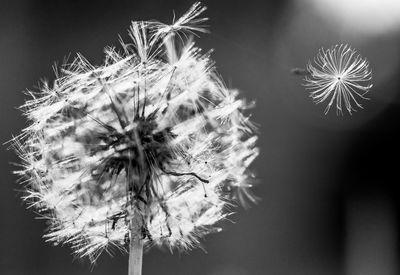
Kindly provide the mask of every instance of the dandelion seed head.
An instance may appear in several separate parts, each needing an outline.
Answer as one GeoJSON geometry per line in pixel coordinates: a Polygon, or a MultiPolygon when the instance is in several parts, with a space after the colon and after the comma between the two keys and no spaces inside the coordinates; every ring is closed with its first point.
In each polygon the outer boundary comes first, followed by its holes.
{"type": "Polygon", "coordinates": [[[238,91],[227,89],[216,70],[208,52],[203,54],[187,36],[192,32],[204,30],[198,24],[206,20],[197,18],[205,8],[196,3],[184,16],[169,26],[156,22],[133,22],[130,31],[130,43],[122,42],[122,52],[110,47],[105,49],[104,65],[94,66],[79,54],[71,63],[62,66],[53,85],[44,84],[38,92],[27,92],[32,97],[21,107],[31,124],[14,140],[14,147],[22,162],[19,174],[27,188],[24,199],[52,224],[44,238],[56,244],[69,244],[78,256],[88,256],[92,262],[104,251],[111,253],[113,248],[124,250],[129,241],[136,238],[143,239],[148,246],[166,246],[170,248],[190,249],[200,244],[200,238],[209,233],[220,231],[217,223],[227,217],[234,202],[255,201],[250,191],[252,180],[248,168],[258,154],[253,125],[243,112],[252,106],[238,96],[238,91]]]}
{"type": "Polygon", "coordinates": [[[358,108],[363,108],[360,100],[367,100],[366,94],[373,87],[370,83],[372,76],[372,71],[370,70],[368,61],[360,56],[356,51],[349,46],[341,44],[342,45],[336,45],[326,50],[320,49],[315,59],[307,64],[307,69],[309,73],[305,78],[305,88],[310,91],[310,96],[316,104],[328,102],[324,112],[326,115],[334,104],[337,114],[343,114],[344,108],[350,114],[358,108]]]}

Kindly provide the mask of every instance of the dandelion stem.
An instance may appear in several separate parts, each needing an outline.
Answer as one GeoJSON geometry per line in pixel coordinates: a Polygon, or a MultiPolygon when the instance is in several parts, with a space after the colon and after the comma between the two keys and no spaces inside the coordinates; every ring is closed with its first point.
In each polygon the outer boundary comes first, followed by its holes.
{"type": "MultiPolygon", "coordinates": [[[[143,241],[141,238],[135,237],[130,239],[130,243],[129,260],[128,275],[141,275],[142,273],[142,266],[143,246],[143,241]]],[[[135,234],[132,231],[132,235],[135,234]]]]}

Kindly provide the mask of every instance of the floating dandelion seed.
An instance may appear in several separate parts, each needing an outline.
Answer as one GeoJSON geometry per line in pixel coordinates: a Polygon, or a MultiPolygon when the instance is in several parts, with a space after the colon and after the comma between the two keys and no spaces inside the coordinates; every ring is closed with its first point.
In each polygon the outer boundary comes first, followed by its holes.
{"type": "Polygon", "coordinates": [[[365,95],[373,85],[368,83],[370,82],[372,73],[367,60],[362,58],[356,51],[347,45],[336,45],[327,50],[321,49],[312,63],[311,60],[307,66],[308,75],[305,76],[305,85],[306,89],[310,90],[310,97],[318,104],[325,101],[329,101],[324,113],[327,114],[334,103],[336,106],[337,114],[343,114],[343,105],[350,114],[355,110],[354,105],[359,108],[363,108],[359,101],[363,99],[367,99],[365,95]]]}
{"type": "Polygon", "coordinates": [[[170,26],[156,22],[133,22],[130,31],[131,43],[122,43],[122,53],[107,47],[104,65],[95,67],[80,55],[70,64],[63,67],[52,87],[44,84],[40,92],[28,92],[32,97],[22,107],[31,124],[14,140],[14,146],[23,162],[19,175],[24,176],[27,187],[26,200],[52,223],[45,238],[57,244],[69,243],[78,256],[88,256],[93,263],[101,253],[115,247],[123,250],[130,242],[131,255],[137,252],[140,261],[142,245],[165,245],[171,248],[189,249],[199,244],[199,237],[218,230],[214,225],[230,214],[229,207],[233,200],[254,199],[249,190],[253,178],[246,170],[258,153],[252,123],[241,112],[251,106],[237,96],[237,92],[226,88],[216,71],[208,53],[204,54],[189,40],[184,43],[187,33],[204,30],[196,24],[205,21],[196,17],[205,9],[197,2],[183,17],[170,26]]]}

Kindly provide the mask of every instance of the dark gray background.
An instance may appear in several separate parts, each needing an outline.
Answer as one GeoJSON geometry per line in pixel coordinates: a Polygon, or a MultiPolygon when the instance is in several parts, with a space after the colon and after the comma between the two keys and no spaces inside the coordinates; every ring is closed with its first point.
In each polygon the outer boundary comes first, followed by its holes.
{"type": "MultiPolygon", "coordinates": [[[[144,274],[209,274],[213,275],[278,274],[380,274],[396,274],[398,258],[398,208],[397,197],[400,129],[399,86],[399,29],[382,29],[386,32],[369,34],[369,29],[351,31],[346,27],[340,27],[313,8],[310,1],[232,1],[205,1],[211,34],[203,34],[195,41],[206,51],[212,48],[218,69],[228,86],[240,89],[243,97],[256,100],[257,107],[252,110],[254,121],[259,124],[259,144],[262,153],[253,166],[260,181],[255,193],[262,198],[259,204],[248,210],[239,209],[231,218],[235,223],[223,223],[224,232],[207,236],[203,243],[206,253],[200,249],[185,253],[151,250],[144,255],[144,274]],[[301,85],[301,79],[290,74],[290,68],[304,66],[321,46],[328,47],[337,43],[349,43],[370,60],[374,75],[374,86],[363,110],[351,116],[336,117],[334,111],[324,117],[323,106],[314,106],[301,85]]],[[[42,77],[53,79],[52,66],[56,61],[61,62],[66,55],[80,52],[95,64],[101,64],[103,47],[107,45],[118,45],[118,34],[127,39],[127,30],[131,20],[157,19],[164,22],[171,22],[173,9],[179,16],[191,6],[191,1],[106,1],[58,0],[36,1],[0,1],[0,141],[5,142],[27,125],[17,108],[28,98],[21,91],[35,86],[42,77]]],[[[1,181],[0,191],[0,274],[127,274],[127,256],[116,253],[115,257],[102,256],[93,270],[87,261],[73,260],[69,247],[54,247],[41,238],[46,226],[44,221],[35,219],[35,213],[26,209],[20,198],[11,162],[18,162],[17,157],[3,145],[0,160],[1,181]]]]}

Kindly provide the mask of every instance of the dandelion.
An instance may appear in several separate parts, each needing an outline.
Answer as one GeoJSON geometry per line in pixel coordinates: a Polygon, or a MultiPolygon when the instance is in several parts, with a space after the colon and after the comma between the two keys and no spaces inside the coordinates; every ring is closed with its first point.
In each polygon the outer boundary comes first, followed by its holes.
{"type": "Polygon", "coordinates": [[[373,85],[369,84],[372,74],[367,60],[362,58],[356,51],[349,46],[341,44],[342,45],[336,45],[327,50],[321,49],[312,63],[311,60],[307,66],[307,74],[305,80],[305,85],[306,89],[310,90],[310,96],[317,105],[325,101],[329,101],[324,113],[327,114],[334,103],[336,107],[337,114],[343,114],[343,104],[349,114],[356,110],[354,107],[363,108],[359,100],[369,99],[365,96],[373,85]]]}
{"type": "Polygon", "coordinates": [[[103,250],[112,253],[112,248],[130,251],[129,274],[141,274],[142,246],[166,246],[172,249],[189,249],[200,245],[200,237],[221,230],[216,224],[228,216],[235,201],[255,200],[251,192],[252,176],[247,169],[258,154],[253,125],[242,112],[252,106],[238,97],[238,92],[227,88],[217,73],[209,53],[202,53],[187,36],[188,32],[202,31],[196,24],[205,20],[197,18],[204,9],[197,2],[185,15],[170,26],[156,22],[133,22],[130,31],[131,43],[122,42],[122,51],[106,47],[104,65],[94,66],[79,54],[71,63],[62,67],[53,85],[44,84],[38,92],[28,92],[32,98],[21,107],[31,124],[14,140],[14,146],[22,161],[22,168],[16,173],[23,177],[27,192],[25,200],[51,223],[49,230],[44,237],[55,244],[69,244],[78,257],[88,257],[94,263],[103,250]]]}

